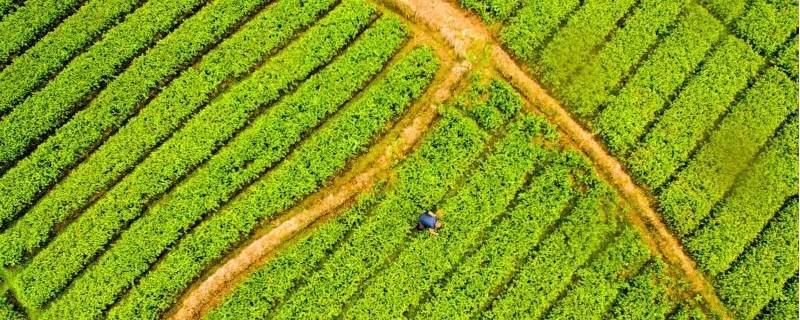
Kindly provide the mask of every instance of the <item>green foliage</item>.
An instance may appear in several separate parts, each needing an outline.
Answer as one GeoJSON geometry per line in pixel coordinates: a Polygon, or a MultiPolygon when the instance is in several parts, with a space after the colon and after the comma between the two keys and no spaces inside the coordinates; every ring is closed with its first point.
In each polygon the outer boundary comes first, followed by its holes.
{"type": "Polygon", "coordinates": [[[460,0],[461,5],[475,12],[484,20],[488,22],[500,21],[504,21],[508,19],[513,15],[520,4],[520,0],[460,0]]]}
{"type": "Polygon", "coordinates": [[[764,320],[798,320],[798,278],[795,274],[795,276],[787,280],[780,295],[773,298],[773,300],[762,310],[757,319],[764,320]]]}
{"type": "Polygon", "coordinates": [[[679,95],[671,104],[657,121],[634,152],[625,159],[632,174],[643,184],[656,188],[663,184],[678,167],[685,162],[690,153],[702,140],[706,132],[713,127],[714,122],[729,106],[733,102],[737,92],[746,87],[763,62],[763,58],[751,50],[748,45],[732,36],[728,36],[705,63],[699,73],[690,79],[679,95]]]}
{"type": "Polygon", "coordinates": [[[53,30],[37,40],[36,44],[17,57],[0,72],[0,103],[0,113],[4,113],[20,102],[47,78],[60,69],[83,48],[108,29],[123,15],[132,10],[140,1],[134,0],[96,0],[89,1],[76,12],[63,21],[53,30]]]}
{"type": "Polygon", "coordinates": [[[596,129],[610,150],[619,156],[625,156],[633,149],[639,137],[646,132],[647,124],[655,119],[656,113],[669,102],[673,94],[704,58],[705,54],[711,47],[718,35],[723,29],[722,25],[718,22],[701,7],[689,4],[680,18],[677,26],[654,50],[627,82],[616,97],[612,98],[607,107],[599,115],[596,121],[596,129]]]}
{"type": "Polygon", "coordinates": [[[710,213],[712,208],[733,184],[737,175],[748,167],[750,161],[778,128],[788,114],[795,109],[797,102],[797,84],[775,67],[767,71],[746,93],[742,100],[738,101],[698,152],[665,188],[659,196],[659,203],[662,215],[671,228],[681,236],[691,232],[710,213]]]}
{"type": "MultiPolygon", "coordinates": [[[[62,71],[43,88],[18,105],[0,121],[0,168],[5,167],[51,131],[57,128],[71,116],[91,94],[113,79],[118,70],[143,50],[155,42],[156,36],[170,30],[177,20],[202,3],[202,0],[178,0],[174,1],[149,1],[121,24],[105,33],[102,39],[93,45],[85,52],[71,61],[62,71]]],[[[178,71],[181,65],[189,61],[212,43],[206,38],[213,34],[221,34],[223,30],[208,31],[206,24],[217,26],[234,23],[227,19],[218,19],[208,14],[199,14],[190,18],[146,53],[133,61],[125,73],[127,80],[112,81],[82,113],[87,115],[101,109],[108,113],[100,115],[100,123],[113,123],[133,112],[135,105],[120,109],[119,105],[106,109],[104,105],[98,105],[98,101],[112,104],[117,97],[139,101],[146,98],[150,90],[158,86],[167,75],[178,71]],[[142,78],[133,70],[146,72],[151,78],[142,78]],[[152,73],[151,67],[156,67],[158,72],[152,73]],[[128,90],[136,95],[129,96],[128,90]],[[145,63],[155,63],[151,66],[145,63]]],[[[70,130],[83,129],[79,126],[68,126],[70,130]]],[[[216,2],[208,7],[217,8],[216,2]]],[[[3,216],[1,221],[5,222],[7,218],[3,216]]]]}
{"type": "Polygon", "coordinates": [[[470,90],[459,94],[454,100],[455,107],[465,111],[483,128],[490,131],[497,130],[517,113],[522,107],[522,101],[511,86],[505,82],[494,79],[490,80],[488,84],[482,83],[483,79],[477,73],[471,76],[470,90]]]}
{"type": "Polygon", "coordinates": [[[749,242],[756,237],[773,214],[778,211],[788,198],[797,194],[798,186],[798,142],[797,116],[793,116],[787,122],[765,151],[759,155],[751,167],[739,180],[726,198],[715,210],[708,221],[704,224],[689,238],[684,241],[685,247],[695,260],[699,267],[711,275],[715,275],[729,268],[730,264],[743,252],[749,242]]]}
{"type": "Polygon", "coordinates": [[[664,271],[665,267],[660,260],[655,259],[650,261],[639,274],[630,279],[628,283],[621,291],[617,299],[613,304],[609,312],[610,318],[623,320],[654,319],[665,319],[667,315],[675,306],[675,302],[669,291],[671,286],[674,284],[674,280],[669,278],[664,271]]]}
{"type": "Polygon", "coordinates": [[[679,305],[677,310],[672,313],[669,318],[671,320],[706,320],[710,318],[697,306],[683,303],[679,305]]]}
{"type": "Polygon", "coordinates": [[[674,22],[686,2],[682,0],[643,0],[624,24],[602,48],[594,57],[585,59],[576,73],[567,85],[555,88],[560,100],[566,104],[573,113],[585,118],[594,114],[601,105],[610,102],[612,90],[616,87],[623,77],[642,57],[650,47],[666,34],[666,28],[674,22]]]}
{"type": "Polygon", "coordinates": [[[608,33],[617,28],[617,21],[637,2],[633,0],[585,0],[579,10],[569,17],[566,25],[559,29],[549,43],[543,48],[540,56],[532,66],[535,71],[541,75],[540,80],[545,84],[556,89],[564,87],[568,79],[579,68],[595,53],[594,48],[604,43],[608,33]]]}
{"type": "Polygon", "coordinates": [[[329,60],[351,41],[367,25],[375,9],[361,1],[354,1],[337,8],[336,12],[307,32],[300,41],[294,43],[264,65],[246,80],[237,84],[193,118],[138,166],[75,221],[68,226],[19,273],[17,285],[20,300],[29,305],[37,306],[48,300],[102,248],[120,228],[140,215],[145,205],[159,196],[180,178],[205,160],[240,128],[245,125],[249,117],[263,105],[276,100],[291,86],[307,76],[329,60]]]}
{"type": "Polygon", "coordinates": [[[76,0],[29,0],[24,2],[24,6],[19,7],[16,11],[4,17],[0,21],[0,61],[0,65],[6,64],[22,49],[36,40],[43,32],[47,31],[49,26],[61,18],[71,13],[70,12],[82,4],[82,1],[76,0]]]}
{"type": "Polygon", "coordinates": [[[524,114],[520,119],[513,122],[508,126],[506,135],[502,137],[460,190],[436,208],[443,212],[446,226],[440,230],[438,237],[429,237],[424,233],[407,241],[402,252],[392,262],[390,266],[373,275],[354,300],[348,301],[348,308],[343,317],[349,319],[371,319],[375,318],[394,319],[400,318],[433,286],[457,266],[463,257],[481,245],[483,235],[511,203],[525,183],[526,178],[534,168],[542,165],[550,154],[540,145],[532,144],[534,137],[541,135],[541,129],[547,126],[542,119],[524,114]]]}
{"type": "MultiPolygon", "coordinates": [[[[125,289],[139,276],[171,245],[210,212],[217,210],[244,186],[248,185],[289,153],[291,147],[300,141],[307,132],[318,125],[328,115],[333,113],[367,83],[370,77],[379,71],[406,38],[407,32],[398,19],[386,18],[378,21],[333,64],[307,80],[292,94],[257,118],[241,133],[204,165],[162,199],[149,207],[147,213],[124,232],[120,239],[77,279],[64,294],[49,307],[42,317],[55,319],[64,314],[91,318],[113,302],[118,293],[125,289]],[[140,247],[142,242],[149,243],[145,248],[140,247]]],[[[351,118],[335,117],[327,127],[340,126],[351,118]]]]}
{"type": "Polygon", "coordinates": [[[322,183],[341,171],[349,159],[366,148],[374,136],[384,130],[391,119],[401,113],[416,98],[420,96],[431,80],[438,67],[438,61],[430,48],[425,47],[412,51],[401,61],[393,65],[385,76],[381,78],[348,107],[334,117],[330,126],[326,126],[299,146],[285,162],[249,188],[221,211],[199,225],[172,250],[116,305],[109,312],[109,319],[154,319],[175,302],[181,292],[209,266],[252,232],[259,221],[272,217],[321,187],[322,183]]]}
{"type": "Polygon", "coordinates": [[[302,280],[312,275],[329,254],[335,251],[337,247],[353,230],[363,223],[372,208],[383,199],[384,194],[375,191],[371,194],[361,196],[355,206],[330,221],[326,222],[310,234],[305,236],[282,251],[274,258],[250,275],[231,292],[219,306],[208,313],[204,318],[209,320],[238,319],[265,319],[272,310],[283,301],[292,288],[300,284],[302,280]]]}
{"type": "Polygon", "coordinates": [[[754,0],[749,4],[747,12],[739,19],[736,22],[734,29],[755,48],[759,50],[766,55],[771,55],[776,52],[789,37],[798,30],[798,4],[797,0],[791,1],[754,0]]]}
{"type": "MultiPolygon", "coordinates": [[[[783,285],[788,279],[797,276],[798,268],[798,260],[796,254],[798,250],[798,240],[797,236],[798,224],[798,208],[796,195],[787,206],[777,214],[750,246],[737,260],[730,269],[721,274],[717,279],[715,286],[720,297],[726,304],[728,308],[736,318],[747,319],[753,319],[772,298],[780,296],[783,285]]],[[[793,313],[798,313],[796,308],[793,313]]]]}
{"type": "Polygon", "coordinates": [[[798,80],[798,36],[795,36],[791,41],[790,45],[785,48],[776,59],[776,65],[782,69],[791,79],[798,80]]]}
{"type": "MultiPolygon", "coordinates": [[[[54,225],[73,215],[94,196],[131,169],[144,156],[181,126],[186,119],[208,102],[219,85],[229,77],[239,77],[248,72],[252,66],[289,40],[293,33],[313,22],[318,14],[332,5],[334,0],[321,0],[314,3],[301,0],[283,0],[264,10],[204,57],[197,65],[186,70],[116,133],[110,137],[92,154],[43,197],[16,223],[0,234],[0,258],[5,264],[14,263],[20,259],[23,253],[34,248],[45,241],[54,225]]],[[[0,190],[5,191],[6,197],[0,200],[2,212],[7,215],[27,201],[76,160],[77,153],[69,157],[59,157],[52,149],[57,146],[46,141],[46,147],[41,148],[9,170],[0,180],[0,190]]],[[[60,150],[71,149],[64,145],[60,145],[60,150]]]]}
{"type": "Polygon", "coordinates": [[[721,19],[725,24],[731,23],[745,12],[747,5],[747,0],[700,0],[699,2],[703,4],[707,8],[715,15],[721,19]]]}
{"type": "Polygon", "coordinates": [[[562,20],[566,19],[566,15],[579,5],[580,0],[543,0],[539,1],[526,1],[525,5],[517,11],[515,16],[509,20],[508,24],[501,29],[499,37],[503,45],[507,48],[518,58],[527,62],[533,62],[538,55],[538,51],[544,43],[548,34],[557,27],[562,20]]]}
{"type": "Polygon", "coordinates": [[[6,296],[0,296],[0,319],[5,320],[22,320],[27,318],[21,312],[10,302],[6,296]]]}

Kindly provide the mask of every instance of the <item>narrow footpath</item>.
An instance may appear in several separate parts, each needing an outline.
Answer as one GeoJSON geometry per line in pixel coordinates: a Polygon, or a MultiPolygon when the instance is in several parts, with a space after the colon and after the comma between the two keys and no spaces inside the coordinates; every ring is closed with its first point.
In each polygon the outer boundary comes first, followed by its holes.
{"type": "Polygon", "coordinates": [[[518,65],[503,48],[494,41],[490,33],[477,17],[465,11],[455,4],[444,0],[385,0],[392,2],[396,8],[413,20],[426,24],[429,28],[438,32],[462,58],[469,59],[471,52],[488,52],[494,68],[502,74],[528,99],[536,104],[548,119],[560,127],[592,161],[596,169],[635,209],[633,213],[638,216],[629,217],[649,243],[657,245],[653,249],[669,263],[677,267],[694,291],[702,296],[709,308],[723,319],[732,319],[716,293],[712,285],[685,250],[676,236],[670,231],[654,208],[646,192],[636,184],[617,159],[610,155],[594,135],[580,125],[560,103],[551,96],[518,65]]]}

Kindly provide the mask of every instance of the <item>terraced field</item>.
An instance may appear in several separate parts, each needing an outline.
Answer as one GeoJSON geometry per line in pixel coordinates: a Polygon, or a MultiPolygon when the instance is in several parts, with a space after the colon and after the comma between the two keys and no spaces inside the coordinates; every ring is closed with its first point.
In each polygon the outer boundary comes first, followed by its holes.
{"type": "Polygon", "coordinates": [[[764,1],[594,0],[576,1],[478,0],[105,0],[0,0],[0,291],[0,318],[7,319],[395,319],[399,318],[694,319],[796,319],[798,312],[798,154],[797,3],[764,1]],[[414,231],[417,217],[426,210],[436,210],[444,224],[437,235],[414,231]]]}

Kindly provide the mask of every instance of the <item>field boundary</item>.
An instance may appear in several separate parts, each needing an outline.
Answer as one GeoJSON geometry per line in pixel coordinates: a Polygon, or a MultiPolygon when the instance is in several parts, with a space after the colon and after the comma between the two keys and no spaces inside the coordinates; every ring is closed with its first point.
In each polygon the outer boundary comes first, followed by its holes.
{"type": "Polygon", "coordinates": [[[656,253],[669,263],[678,268],[681,274],[690,284],[692,291],[702,296],[710,310],[725,319],[731,318],[708,280],[685,250],[678,239],[668,228],[652,205],[650,197],[644,188],[640,187],[624,169],[619,160],[609,154],[600,142],[586,129],[580,125],[564,107],[525,72],[500,45],[495,42],[491,34],[478,18],[462,9],[450,1],[444,0],[385,0],[392,2],[397,9],[413,20],[423,23],[433,30],[438,31],[458,55],[469,60],[475,57],[475,49],[486,54],[492,66],[528,99],[536,104],[535,108],[542,112],[574,141],[578,148],[592,160],[593,165],[602,175],[634,209],[630,211],[632,223],[642,234],[646,243],[655,244],[656,253]]]}

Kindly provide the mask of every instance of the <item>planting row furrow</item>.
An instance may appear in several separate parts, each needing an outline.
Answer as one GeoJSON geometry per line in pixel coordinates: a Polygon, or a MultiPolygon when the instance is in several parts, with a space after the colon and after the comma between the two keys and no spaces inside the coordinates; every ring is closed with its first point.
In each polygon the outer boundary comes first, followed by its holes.
{"type": "Polygon", "coordinates": [[[79,53],[81,49],[86,47],[125,15],[142,2],[142,0],[90,0],[76,12],[66,19],[56,28],[37,41],[35,45],[13,60],[0,74],[0,85],[3,89],[0,93],[0,114],[4,114],[16,105],[20,103],[48,78],[62,68],[67,61],[79,53]]]}
{"type": "Polygon", "coordinates": [[[460,4],[464,7],[476,12],[484,21],[490,22],[502,22],[507,20],[516,13],[516,11],[520,5],[520,0],[459,0],[460,4]]]}
{"type": "Polygon", "coordinates": [[[435,205],[468,173],[484,148],[487,136],[474,122],[454,111],[447,110],[416,152],[406,159],[398,169],[395,185],[387,194],[385,199],[373,210],[371,218],[355,230],[348,241],[341,244],[325,263],[312,275],[306,278],[306,282],[281,304],[273,313],[275,317],[301,317],[307,315],[313,318],[330,317],[341,312],[342,306],[356,293],[362,282],[394,252],[405,241],[415,215],[435,205]]]}
{"type": "Polygon", "coordinates": [[[482,236],[492,224],[506,209],[526,182],[526,178],[535,167],[539,167],[550,154],[541,146],[532,142],[534,138],[552,130],[542,119],[529,115],[525,115],[509,124],[505,136],[499,140],[493,151],[481,164],[474,175],[469,177],[469,182],[453,196],[445,200],[437,209],[444,213],[443,219],[447,225],[439,233],[439,237],[431,237],[425,234],[413,238],[387,268],[374,275],[359,294],[359,298],[349,302],[350,306],[342,316],[347,319],[390,318],[399,318],[452,269],[456,267],[462,257],[480,246],[482,236]]]}
{"type": "Polygon", "coordinates": [[[80,0],[27,0],[22,7],[0,20],[0,65],[7,64],[20,51],[34,42],[53,25],[58,23],[60,19],[70,14],[84,2],[80,0]]]}
{"type": "Polygon", "coordinates": [[[589,259],[594,252],[601,248],[606,239],[612,235],[617,227],[618,208],[606,198],[611,195],[605,188],[599,186],[578,198],[570,214],[564,218],[557,228],[542,241],[520,268],[515,277],[494,300],[482,316],[491,319],[541,318],[558,296],[570,283],[574,273],[589,259]]]}
{"type": "Polygon", "coordinates": [[[773,297],[773,300],[763,309],[761,311],[757,319],[764,320],[795,320],[799,318],[798,310],[798,277],[796,275],[787,280],[781,292],[778,296],[773,297]]]}
{"type": "Polygon", "coordinates": [[[4,19],[8,13],[9,14],[16,6],[14,0],[0,0],[0,20],[4,19]]]}
{"type": "MultiPolygon", "coordinates": [[[[297,143],[304,135],[351,98],[381,68],[404,41],[406,32],[398,20],[386,18],[379,21],[337,61],[302,84],[295,92],[267,111],[187,179],[159,201],[152,204],[141,218],[133,223],[111,247],[72,284],[70,288],[48,308],[41,318],[57,318],[65,313],[82,318],[93,318],[114,302],[115,297],[133,283],[161,254],[207,214],[218,209],[243,187],[248,185],[289,153],[291,146],[297,143]],[[140,243],[149,243],[145,248],[140,243]]],[[[336,126],[350,118],[334,118],[328,126],[336,126]]]]}
{"type": "Polygon", "coordinates": [[[620,291],[624,286],[629,278],[648,260],[651,254],[641,241],[639,232],[631,227],[626,227],[620,236],[615,239],[613,243],[585,266],[575,272],[575,281],[570,287],[563,298],[557,302],[544,318],[549,319],[602,319],[606,310],[608,310],[620,291]]]}
{"type": "Polygon", "coordinates": [[[792,116],[764,152],[758,156],[751,168],[742,176],[724,200],[719,204],[706,222],[683,243],[701,269],[713,276],[727,269],[730,265],[744,250],[748,243],[755,238],[773,214],[779,210],[787,198],[797,193],[798,185],[798,155],[797,151],[798,139],[797,116],[792,116]]]}
{"type": "Polygon", "coordinates": [[[674,300],[674,292],[671,292],[671,285],[675,285],[674,280],[666,276],[666,266],[657,257],[648,262],[640,272],[629,280],[624,289],[620,293],[608,312],[607,317],[613,319],[627,320],[648,319],[665,319],[670,312],[677,306],[674,300]]]}
{"type": "Polygon", "coordinates": [[[636,71],[616,96],[611,98],[606,108],[600,113],[595,122],[596,129],[612,152],[619,156],[627,155],[635,145],[639,137],[644,134],[648,123],[654,120],[658,111],[665,107],[673,94],[704,58],[723,28],[717,21],[702,8],[696,5],[688,4],[674,30],[657,46],[649,57],[636,71]],[[693,44],[687,47],[687,43],[693,44]]]}
{"type": "Polygon", "coordinates": [[[265,319],[270,311],[276,306],[281,303],[286,295],[304,279],[312,275],[328,256],[356,228],[363,223],[375,205],[382,199],[383,195],[376,190],[371,194],[360,197],[356,205],[330,221],[325,222],[310,234],[301,238],[279,253],[275,257],[246,278],[242,283],[238,284],[219,306],[208,313],[204,318],[209,320],[236,319],[265,319]]]}
{"type": "Polygon", "coordinates": [[[767,71],[732,109],[717,129],[683,170],[676,174],[675,179],[668,184],[659,196],[659,205],[665,221],[680,235],[685,235],[700,221],[705,218],[734,182],[737,175],[749,165],[750,161],[779,127],[789,113],[796,108],[797,100],[797,84],[775,67],[767,71]]]}
{"type": "MultiPolygon", "coordinates": [[[[398,178],[371,212],[371,217],[355,227],[348,239],[326,254],[330,256],[327,260],[333,264],[321,264],[312,270],[305,266],[301,268],[308,273],[303,275],[306,282],[311,281],[326,269],[347,266],[335,263],[347,257],[337,252],[342,248],[351,247],[353,241],[362,241],[375,240],[371,235],[382,236],[379,230],[392,235],[396,229],[387,228],[375,229],[396,213],[395,209],[412,206],[403,210],[410,215],[416,210],[422,210],[438,201],[453,185],[453,181],[466,173],[470,164],[477,158],[486,137],[479,128],[462,116],[446,113],[426,135],[419,149],[400,164],[398,178]]],[[[276,260],[257,272],[237,288],[234,292],[218,310],[209,315],[208,319],[226,319],[242,314],[264,318],[285,302],[289,286],[279,286],[274,290],[261,291],[265,281],[271,282],[275,273],[271,270],[281,266],[281,257],[292,258],[287,251],[286,255],[280,254],[276,260]],[[251,313],[250,304],[255,306],[251,313]]],[[[399,228],[407,228],[408,220],[397,214],[399,228]]],[[[289,273],[295,280],[300,275],[289,273]]],[[[361,254],[366,258],[372,258],[365,252],[361,254]]],[[[323,233],[317,232],[322,237],[328,237],[323,233]]],[[[379,254],[384,251],[374,251],[379,254]]],[[[340,285],[346,285],[346,280],[340,285]]],[[[278,277],[283,274],[282,269],[278,277]]]]}
{"type": "Polygon", "coordinates": [[[155,319],[177,300],[181,292],[208,267],[251,233],[259,222],[272,217],[321,187],[324,182],[343,169],[349,159],[366,149],[375,136],[386,130],[389,122],[402,113],[427,87],[438,67],[438,60],[430,48],[425,47],[414,50],[397,63],[392,65],[385,76],[376,81],[361,95],[315,134],[305,141],[279,166],[250,187],[221,211],[202,223],[183,239],[116,305],[109,312],[109,319],[155,319]]]}
{"type": "Polygon", "coordinates": [[[682,0],[643,0],[621,29],[604,45],[597,55],[581,65],[579,70],[568,85],[559,87],[556,91],[561,101],[565,103],[573,113],[585,118],[595,113],[601,104],[607,103],[611,98],[612,91],[618,84],[624,75],[635,65],[651,46],[658,41],[666,33],[665,29],[674,22],[686,2],[682,0]]]}
{"type": "Polygon", "coordinates": [[[656,122],[629,157],[625,160],[632,174],[640,182],[652,188],[656,188],[662,185],[678,167],[686,161],[692,151],[703,139],[706,132],[712,128],[716,119],[725,112],[734,100],[738,92],[744,89],[756,74],[764,59],[752,50],[747,44],[729,35],[708,60],[698,74],[688,81],[687,85],[656,122]]]}
{"type": "Polygon", "coordinates": [[[496,288],[509,278],[521,261],[535,246],[541,239],[548,227],[556,221],[567,206],[570,199],[575,192],[569,178],[570,168],[559,163],[547,167],[531,179],[525,190],[517,198],[515,207],[508,212],[508,217],[502,220],[487,237],[484,245],[474,254],[468,257],[453,273],[443,286],[435,286],[431,291],[430,300],[416,307],[415,319],[443,319],[477,314],[490,302],[496,288]]]}
{"type": "Polygon", "coordinates": [[[731,23],[745,12],[747,8],[747,0],[698,0],[704,6],[724,23],[727,24],[731,23]]]}
{"type": "MultiPolygon", "coordinates": [[[[154,43],[160,34],[168,31],[181,22],[179,20],[204,3],[202,0],[180,0],[176,1],[152,0],[127,17],[125,21],[105,33],[103,39],[93,45],[85,52],[71,61],[60,73],[43,88],[33,94],[0,120],[0,169],[4,168],[31,148],[47,134],[62,125],[91,94],[113,79],[118,70],[140,52],[154,43]]],[[[174,62],[176,58],[189,59],[199,52],[198,45],[207,45],[207,43],[192,40],[188,28],[184,27],[184,35],[170,36],[175,40],[158,42],[153,49],[159,48],[146,59],[137,59],[139,67],[130,70],[151,67],[144,62],[160,65],[160,61],[153,61],[154,56],[174,62]],[[167,51],[175,57],[158,54],[167,51]],[[176,42],[179,38],[187,44],[176,42]]],[[[154,86],[145,78],[139,79],[138,74],[131,70],[126,78],[134,78],[143,82],[142,84],[131,84],[126,81],[117,81],[119,88],[115,90],[105,90],[93,100],[121,95],[125,98],[125,91],[141,86],[154,86]]],[[[134,91],[136,101],[146,98],[148,92],[134,91]]],[[[118,110],[111,108],[109,112],[120,116],[130,114],[124,109],[118,110]]],[[[87,114],[102,107],[93,102],[94,107],[90,106],[82,113],[87,114]]],[[[195,25],[192,29],[204,27],[191,23],[181,25],[195,25]]],[[[162,72],[157,80],[167,76],[162,72]]],[[[102,118],[108,118],[108,114],[103,114],[102,118]]],[[[189,17],[188,21],[198,21],[189,17]]],[[[8,217],[1,217],[3,222],[8,217]]]]}
{"type": "MultiPolygon", "coordinates": [[[[124,126],[51,190],[22,217],[0,235],[0,261],[7,265],[17,263],[26,252],[36,247],[46,240],[53,226],[73,215],[97,194],[108,187],[132,168],[151,150],[166,139],[194,113],[212,98],[220,85],[227,79],[240,77],[278,48],[282,46],[299,30],[314,22],[318,15],[332,6],[335,0],[324,0],[308,3],[301,0],[282,0],[260,13],[240,30],[209,53],[196,65],[186,70],[124,126]]],[[[0,189],[12,188],[6,201],[32,194],[46,186],[45,181],[28,179],[32,171],[41,176],[57,176],[64,167],[65,163],[56,163],[53,158],[45,158],[54,162],[44,162],[42,152],[24,160],[0,179],[0,189]],[[43,168],[37,163],[47,163],[43,168]]]]}
{"type": "Polygon", "coordinates": [[[798,3],[795,1],[780,1],[754,0],[749,5],[747,11],[736,22],[734,29],[740,36],[766,56],[770,56],[777,52],[789,37],[798,30],[798,3]]]}
{"type": "Polygon", "coordinates": [[[27,319],[17,308],[12,302],[10,302],[6,296],[0,296],[0,319],[7,320],[22,320],[27,319]]]}
{"type": "Polygon", "coordinates": [[[559,26],[562,20],[565,20],[567,15],[580,5],[580,0],[564,0],[560,1],[550,0],[544,0],[540,1],[528,1],[505,26],[500,30],[500,39],[504,46],[509,49],[514,56],[528,63],[533,63],[538,55],[538,51],[544,43],[548,35],[559,26]]]}
{"type": "Polygon", "coordinates": [[[794,79],[798,79],[798,56],[800,52],[798,52],[798,44],[799,40],[797,35],[795,35],[791,42],[776,58],[775,65],[781,68],[790,78],[794,79]]]}
{"type": "Polygon", "coordinates": [[[237,84],[199,113],[95,203],[74,222],[69,225],[18,274],[17,281],[18,293],[21,301],[31,305],[40,305],[52,297],[128,222],[139,217],[144,207],[151,201],[156,199],[183,176],[206,160],[241,128],[246,125],[249,119],[265,105],[275,101],[290,88],[329,61],[365,28],[375,12],[374,8],[360,1],[352,1],[338,8],[336,12],[307,32],[299,41],[294,43],[264,65],[244,81],[237,84]]]}
{"type": "Polygon", "coordinates": [[[763,230],[759,236],[743,255],[737,259],[731,268],[718,277],[715,286],[721,298],[735,317],[743,319],[754,319],[760,311],[771,299],[780,295],[784,283],[798,273],[798,260],[796,254],[798,250],[798,215],[797,195],[791,203],[778,213],[763,230]]]}
{"type": "MultiPolygon", "coordinates": [[[[106,133],[117,128],[133,114],[141,103],[168,78],[180,71],[184,65],[220,40],[228,30],[266,0],[221,0],[213,2],[185,21],[179,27],[142,56],[135,59],[127,70],[117,77],[83,110],[74,115],[72,119],[59,129],[42,144],[26,159],[0,179],[0,190],[7,190],[14,196],[3,200],[0,222],[6,222],[34,201],[34,197],[82,158],[89,149],[100,141],[106,133]]],[[[93,181],[102,186],[98,188],[88,188],[83,192],[89,195],[106,186],[108,179],[93,181]]],[[[121,163],[114,162],[117,172],[130,169],[121,163]]],[[[101,172],[112,171],[102,167],[101,172]]]]}
{"type": "Polygon", "coordinates": [[[594,48],[604,43],[608,34],[617,28],[617,22],[636,4],[636,0],[587,0],[578,11],[569,17],[567,24],[556,33],[552,39],[542,50],[540,57],[533,64],[534,73],[538,73],[542,82],[556,91],[566,85],[570,76],[594,54],[594,48]]]}

